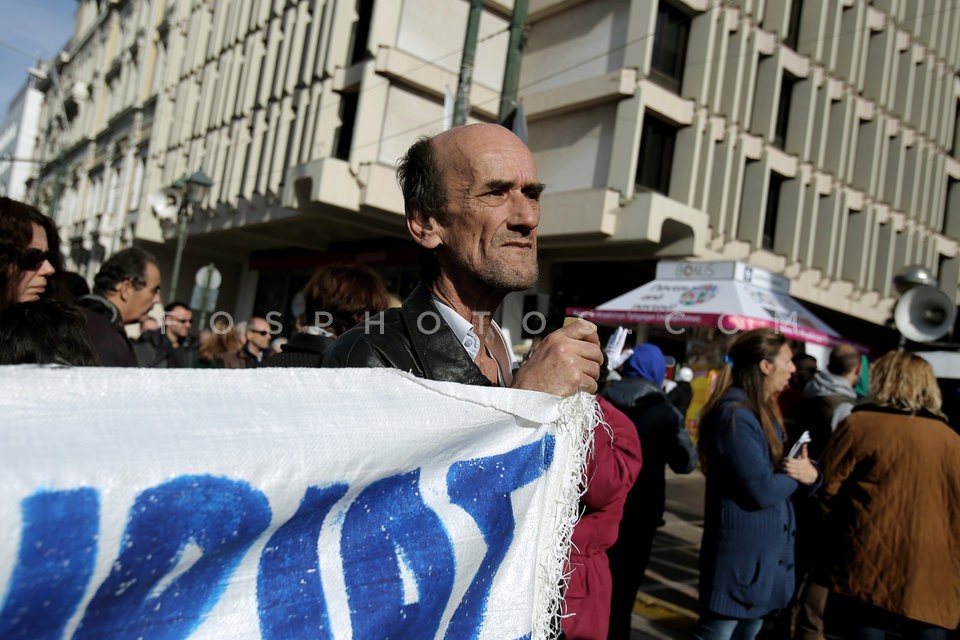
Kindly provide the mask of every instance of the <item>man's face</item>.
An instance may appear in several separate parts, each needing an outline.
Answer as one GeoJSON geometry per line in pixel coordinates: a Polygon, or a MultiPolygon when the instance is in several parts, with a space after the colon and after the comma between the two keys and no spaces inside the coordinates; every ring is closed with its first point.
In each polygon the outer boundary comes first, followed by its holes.
{"type": "Polygon", "coordinates": [[[178,306],[166,314],[165,327],[168,332],[174,334],[180,338],[184,338],[188,336],[192,325],[192,311],[183,307],[178,306]]]}
{"type": "Polygon", "coordinates": [[[270,341],[272,337],[270,333],[268,324],[263,318],[253,318],[248,326],[246,332],[248,343],[247,344],[259,351],[265,351],[269,346],[270,341]]]}
{"type": "Polygon", "coordinates": [[[146,285],[138,290],[130,281],[123,281],[118,288],[119,302],[114,301],[120,311],[124,324],[138,321],[149,312],[152,307],[160,302],[159,294],[161,283],[159,271],[155,263],[147,262],[145,272],[146,285]]]}
{"type": "Polygon", "coordinates": [[[498,125],[479,125],[460,132],[453,140],[435,139],[438,163],[442,171],[448,200],[446,221],[442,224],[433,219],[439,241],[438,256],[444,276],[454,281],[466,277],[501,292],[526,289],[536,283],[538,276],[536,232],[540,218],[540,196],[543,186],[539,181],[533,157],[524,144],[508,130],[498,125]]]}

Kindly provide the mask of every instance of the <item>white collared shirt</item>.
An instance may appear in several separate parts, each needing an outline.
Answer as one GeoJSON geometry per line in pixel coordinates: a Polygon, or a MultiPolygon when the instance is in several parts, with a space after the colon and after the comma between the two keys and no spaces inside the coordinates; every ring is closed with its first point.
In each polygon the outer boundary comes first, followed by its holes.
{"type": "MultiPolygon", "coordinates": [[[[434,295],[433,302],[442,318],[453,331],[472,361],[475,361],[482,345],[480,338],[473,329],[473,325],[434,295]]],[[[498,381],[500,386],[509,386],[512,382],[513,372],[520,366],[510,347],[506,342],[500,329],[493,319],[489,318],[490,325],[493,330],[492,339],[496,341],[503,351],[499,356],[496,349],[487,349],[498,365],[498,381]],[[507,361],[505,363],[503,353],[507,361]]]]}

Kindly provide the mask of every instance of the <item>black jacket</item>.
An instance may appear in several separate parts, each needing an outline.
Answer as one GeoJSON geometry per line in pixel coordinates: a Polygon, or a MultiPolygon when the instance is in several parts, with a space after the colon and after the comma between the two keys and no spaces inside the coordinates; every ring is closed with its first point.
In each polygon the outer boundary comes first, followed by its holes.
{"type": "Polygon", "coordinates": [[[678,410],[681,414],[685,416],[692,401],[692,388],[690,382],[681,380],[676,382],[676,386],[667,394],[668,399],[678,410]]]}
{"type": "Polygon", "coordinates": [[[492,385],[469,356],[452,330],[445,322],[433,303],[429,289],[421,284],[409,295],[400,308],[391,308],[372,318],[369,323],[360,324],[344,333],[328,348],[323,361],[323,367],[384,367],[400,369],[421,378],[483,386],[492,385]]]}
{"type": "Polygon", "coordinates": [[[670,403],[667,397],[654,383],[639,377],[628,377],[611,383],[603,395],[634,422],[640,438],[643,461],[643,465],[634,487],[628,496],[624,517],[625,522],[633,519],[648,526],[658,526],[662,519],[665,503],[665,482],[664,469],[668,464],[676,473],[690,473],[697,465],[697,452],[685,427],[683,415],[670,403]]]}
{"type": "Polygon", "coordinates": [[[275,353],[263,359],[257,366],[258,368],[269,367],[301,367],[312,368],[321,366],[325,351],[335,339],[331,337],[300,332],[292,336],[279,353],[275,353]]]}
{"type": "Polygon", "coordinates": [[[174,347],[172,343],[166,335],[158,329],[143,332],[133,344],[139,366],[150,368],[188,368],[193,366],[194,353],[198,348],[192,336],[187,336],[178,347],[174,347]]]}
{"type": "Polygon", "coordinates": [[[135,367],[139,365],[131,342],[127,336],[118,309],[106,299],[97,295],[88,295],[79,299],[77,305],[81,313],[86,318],[88,337],[99,357],[102,366],[119,367],[135,367]]]}

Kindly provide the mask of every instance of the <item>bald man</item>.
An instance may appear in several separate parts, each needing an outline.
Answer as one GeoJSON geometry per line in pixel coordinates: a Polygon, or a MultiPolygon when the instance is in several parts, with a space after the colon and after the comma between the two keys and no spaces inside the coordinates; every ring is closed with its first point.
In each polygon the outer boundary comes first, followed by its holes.
{"type": "Polygon", "coordinates": [[[398,177],[404,197],[407,228],[421,255],[421,282],[399,309],[390,309],[342,335],[326,352],[324,367],[393,367],[424,378],[480,385],[495,385],[569,395],[580,390],[595,393],[603,355],[594,325],[581,320],[547,335],[535,353],[520,367],[492,316],[508,292],[528,289],[538,281],[537,230],[540,219],[540,196],[545,186],[539,181],[533,157],[526,145],[508,129],[494,124],[472,124],[417,140],[399,162],[398,177]]]}

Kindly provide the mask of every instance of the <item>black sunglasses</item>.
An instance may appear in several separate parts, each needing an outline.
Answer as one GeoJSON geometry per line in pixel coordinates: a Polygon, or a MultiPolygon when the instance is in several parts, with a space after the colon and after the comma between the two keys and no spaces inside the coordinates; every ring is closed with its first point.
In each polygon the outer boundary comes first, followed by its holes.
{"type": "Polygon", "coordinates": [[[247,329],[247,330],[262,336],[270,335],[270,331],[266,330],[247,329]]]}
{"type": "Polygon", "coordinates": [[[34,247],[25,251],[20,257],[18,261],[19,268],[23,270],[38,270],[42,265],[44,261],[49,261],[52,266],[56,264],[57,253],[53,250],[43,251],[34,247]]]}

